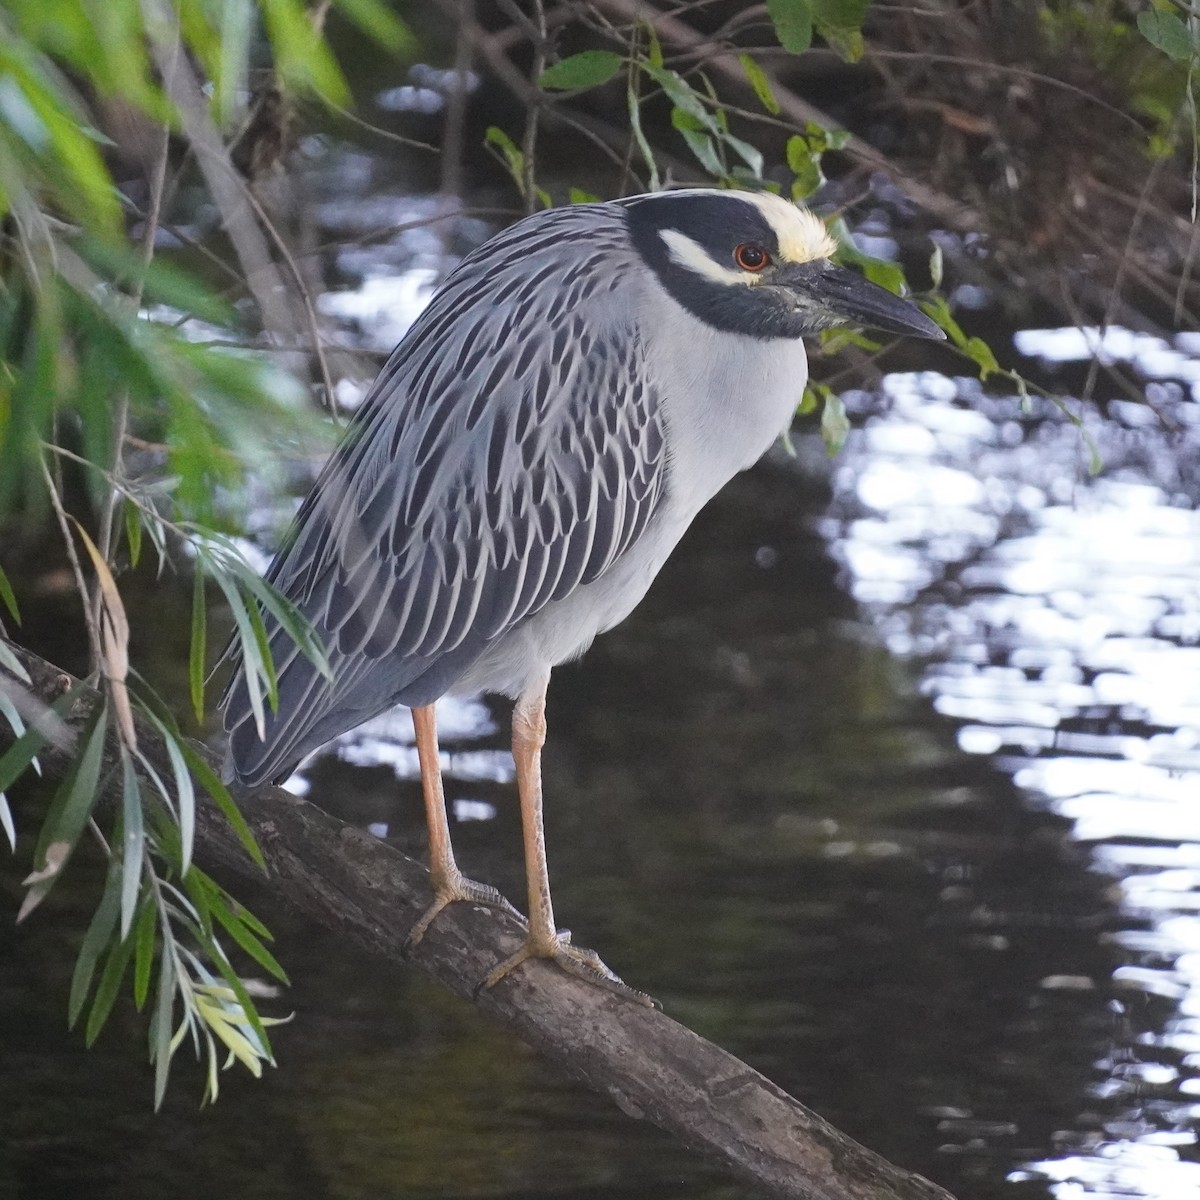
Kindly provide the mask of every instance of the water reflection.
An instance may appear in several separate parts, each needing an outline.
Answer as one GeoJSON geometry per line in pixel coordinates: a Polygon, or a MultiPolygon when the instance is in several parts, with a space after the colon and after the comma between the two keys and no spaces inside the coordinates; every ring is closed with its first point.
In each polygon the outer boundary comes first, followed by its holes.
{"type": "MultiPolygon", "coordinates": [[[[986,757],[1010,774],[1031,804],[1071,821],[1072,837],[1088,846],[1092,871],[1108,879],[1125,926],[1105,936],[1119,963],[1108,980],[1057,978],[1052,985],[1105,988],[1115,1018],[1127,1023],[1080,1100],[1079,1121],[1054,1133],[1056,1153],[1039,1157],[1009,1177],[1015,1182],[1047,1179],[1056,1195],[1200,1195],[1200,1164],[1190,1160],[1200,1108],[1200,651],[1200,528],[1195,407],[1177,389],[1165,422],[1138,405],[1119,404],[1104,423],[1089,412],[1082,417],[1106,464],[1100,479],[1086,475],[1088,450],[1075,426],[1044,401],[1020,417],[1015,400],[989,400],[973,382],[908,374],[885,380],[882,412],[874,396],[848,398],[867,421],[836,470],[834,513],[823,526],[855,597],[870,612],[890,651],[921,663],[921,687],[936,711],[955,721],[960,748],[986,757]]],[[[1200,381],[1200,364],[1181,347],[1121,330],[1027,332],[1017,344],[1049,361],[1072,361],[1094,351],[1135,364],[1147,377],[1200,381]]]]}

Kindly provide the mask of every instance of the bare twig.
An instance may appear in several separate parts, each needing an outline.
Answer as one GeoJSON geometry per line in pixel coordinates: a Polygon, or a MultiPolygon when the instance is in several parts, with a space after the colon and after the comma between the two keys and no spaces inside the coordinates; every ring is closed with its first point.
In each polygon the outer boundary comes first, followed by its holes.
{"type": "MultiPolygon", "coordinates": [[[[171,54],[173,42],[160,35],[152,38],[151,49],[165,89],[180,116],[182,126],[244,270],[246,282],[258,306],[265,327],[273,333],[289,337],[296,332],[297,324],[290,309],[283,283],[253,211],[249,190],[233,165],[219,133],[209,115],[197,76],[185,56],[171,54]]],[[[176,30],[177,24],[173,9],[160,0],[151,29],[176,30]]]]}
{"type": "Polygon", "coordinates": [[[454,84],[447,99],[443,132],[440,192],[446,196],[459,197],[462,189],[464,132],[468,96],[467,81],[473,60],[474,40],[470,31],[474,23],[474,9],[472,0],[458,0],[458,22],[453,70],[454,84]]]}
{"type": "MultiPolygon", "coordinates": [[[[592,0],[593,6],[629,21],[645,20],[651,23],[662,41],[672,46],[711,53],[711,70],[724,76],[737,87],[749,93],[751,88],[734,49],[713,42],[708,36],[698,32],[681,20],[665,13],[647,0],[592,0]]],[[[964,203],[943,194],[914,178],[868,143],[852,134],[842,152],[865,166],[886,172],[909,197],[952,229],[967,231],[983,228],[984,223],[980,215],[964,203]]],[[[801,126],[811,121],[827,129],[841,129],[842,125],[820,109],[803,99],[764,69],[782,112],[801,126]]]]}
{"type": "Polygon", "coordinates": [[[44,455],[39,455],[39,462],[75,580],[77,593],[81,600],[89,646],[89,657],[93,670],[98,672],[103,661],[101,640],[96,613],[89,601],[90,590],[77,553],[67,514],[62,504],[58,485],[50,471],[44,455]]]}
{"type": "Polygon", "coordinates": [[[533,0],[534,18],[536,25],[536,35],[533,40],[533,52],[530,74],[532,97],[527,107],[526,122],[523,140],[524,188],[526,213],[531,214],[537,208],[536,165],[536,154],[539,116],[543,99],[539,81],[546,64],[547,24],[542,0],[533,0]]]}

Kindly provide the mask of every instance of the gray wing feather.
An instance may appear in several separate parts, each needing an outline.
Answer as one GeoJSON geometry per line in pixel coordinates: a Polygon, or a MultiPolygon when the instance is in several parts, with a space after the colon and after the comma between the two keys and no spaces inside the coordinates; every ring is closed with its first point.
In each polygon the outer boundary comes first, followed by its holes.
{"type": "Polygon", "coordinates": [[[239,670],[224,700],[234,773],[249,786],[285,774],[309,750],[395,703],[429,703],[461,676],[492,642],[550,603],[603,575],[639,537],[664,494],[666,475],[662,417],[641,358],[643,349],[632,322],[631,259],[620,216],[605,206],[548,212],[494,239],[456,270],[384,367],[351,428],[300,511],[289,543],[274,562],[267,577],[299,606],[323,639],[334,671],[332,684],[321,678],[281,630],[272,630],[281,699],[260,740],[239,670]]]}

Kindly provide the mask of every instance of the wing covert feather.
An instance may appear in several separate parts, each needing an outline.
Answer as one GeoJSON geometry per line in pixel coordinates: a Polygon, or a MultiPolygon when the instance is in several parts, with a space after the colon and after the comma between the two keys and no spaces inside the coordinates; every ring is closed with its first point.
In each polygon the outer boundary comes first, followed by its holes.
{"type": "MultiPolygon", "coordinates": [[[[290,540],[267,576],[302,609],[327,644],[335,679],[314,694],[308,661],[292,653],[281,675],[281,710],[269,717],[266,744],[254,739],[252,772],[264,779],[335,734],[339,710],[347,728],[403,698],[406,686],[446,655],[465,671],[490,643],[550,603],[601,577],[641,535],[666,492],[663,418],[633,321],[633,263],[619,218],[605,207],[603,228],[579,207],[542,214],[542,236],[501,234],[454,272],[381,371],[353,424],[299,512],[290,540]],[[585,230],[589,251],[581,260],[578,240],[585,230]]],[[[227,699],[226,727],[235,729],[249,719],[244,687],[234,683],[227,699]]]]}

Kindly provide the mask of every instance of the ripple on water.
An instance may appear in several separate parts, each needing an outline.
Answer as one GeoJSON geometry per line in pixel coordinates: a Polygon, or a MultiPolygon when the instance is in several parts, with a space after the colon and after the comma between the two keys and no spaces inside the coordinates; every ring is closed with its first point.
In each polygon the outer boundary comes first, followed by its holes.
{"type": "MultiPolygon", "coordinates": [[[[935,709],[958,723],[958,743],[965,752],[988,756],[1039,806],[1071,821],[1073,838],[1088,844],[1094,869],[1109,878],[1126,928],[1106,935],[1119,960],[1107,985],[1114,1013],[1132,996],[1156,998],[1132,1056],[1125,1045],[1097,1067],[1097,1084],[1081,1099],[1081,1125],[1054,1135],[1060,1153],[1027,1164],[1012,1180],[1042,1179],[1058,1196],[1194,1196],[1200,1193],[1200,1164],[1185,1159],[1194,1142],[1200,1084],[1200,524],[1195,408],[1181,388],[1162,385],[1155,399],[1181,410],[1171,432],[1144,406],[1117,404],[1104,422],[1086,412],[1083,422],[1105,461],[1102,475],[1087,476],[1087,450],[1077,430],[1053,408],[1038,401],[1031,416],[1002,418],[1003,402],[983,397],[976,382],[915,373],[885,379],[882,398],[851,394],[847,406],[867,415],[835,472],[834,516],[823,525],[853,595],[869,611],[891,651],[923,660],[923,688],[935,709]]],[[[1130,361],[1148,378],[1200,383],[1200,335],[1174,344],[1118,330],[1030,333],[1017,345],[1052,362],[1073,361],[1097,349],[1108,359],[1130,361]]]]}

